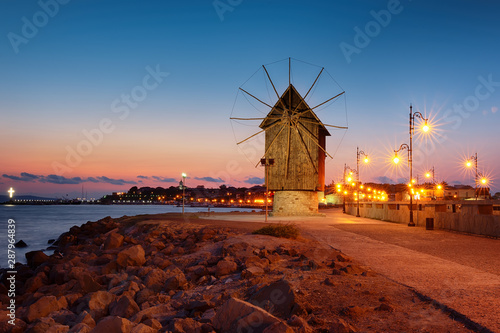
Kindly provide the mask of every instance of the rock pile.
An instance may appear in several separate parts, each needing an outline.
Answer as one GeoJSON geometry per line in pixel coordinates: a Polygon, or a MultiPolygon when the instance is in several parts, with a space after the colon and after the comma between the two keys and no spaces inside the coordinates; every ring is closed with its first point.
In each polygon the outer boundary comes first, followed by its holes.
{"type": "Polygon", "coordinates": [[[16,265],[16,313],[15,326],[9,323],[6,309],[9,304],[7,270],[0,270],[0,332],[102,332],[109,333],[120,332],[143,333],[153,332],[204,333],[254,332],[259,333],[283,332],[287,333],[381,331],[403,331],[420,320],[426,323],[427,331],[439,331],[453,327],[450,331],[465,332],[443,315],[435,312],[431,304],[421,303],[408,289],[389,281],[358,265],[340,252],[307,239],[293,240],[248,234],[232,229],[210,225],[196,224],[196,219],[189,221],[165,217],[161,220],[150,217],[112,219],[108,217],[99,221],[72,228],[51,245],[56,254],[49,256],[38,250],[27,254],[28,265],[16,265]]]}
{"type": "MultiPolygon", "coordinates": [[[[97,222],[89,222],[62,235],[52,246],[57,246],[56,255],[48,256],[40,251],[27,253],[28,265],[17,265],[17,317],[14,326],[1,322],[0,330],[8,332],[159,332],[307,332],[312,331],[304,318],[308,315],[287,278],[285,270],[314,269],[322,264],[308,259],[293,241],[257,235],[245,235],[226,228],[206,227],[174,222],[123,224],[108,217],[97,222]]],[[[2,274],[3,279],[0,285],[0,302],[8,305],[6,274],[2,274]]]]}

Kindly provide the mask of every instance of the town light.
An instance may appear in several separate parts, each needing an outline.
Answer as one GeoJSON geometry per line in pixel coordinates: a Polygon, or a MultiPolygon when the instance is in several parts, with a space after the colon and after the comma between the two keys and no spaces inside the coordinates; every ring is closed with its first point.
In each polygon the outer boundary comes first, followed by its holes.
{"type": "Polygon", "coordinates": [[[7,191],[9,194],[9,198],[12,198],[13,197],[13,193],[15,193],[14,189],[12,187],[7,191]]]}

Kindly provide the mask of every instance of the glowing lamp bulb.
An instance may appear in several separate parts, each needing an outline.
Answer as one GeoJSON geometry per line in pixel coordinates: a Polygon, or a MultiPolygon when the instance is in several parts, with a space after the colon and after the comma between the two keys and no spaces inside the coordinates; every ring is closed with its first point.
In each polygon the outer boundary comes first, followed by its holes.
{"type": "Polygon", "coordinates": [[[467,167],[471,167],[472,165],[471,161],[467,161],[466,164],[467,167]]]}
{"type": "Polygon", "coordinates": [[[398,164],[400,160],[397,155],[393,158],[393,162],[396,164],[398,164]]]}
{"type": "Polygon", "coordinates": [[[368,163],[369,161],[368,157],[365,157],[364,162],[364,163],[368,163]]]}
{"type": "Polygon", "coordinates": [[[487,183],[487,179],[486,178],[482,178],[481,181],[482,184],[486,184],[487,183]]]}
{"type": "Polygon", "coordinates": [[[428,132],[430,129],[426,121],[424,125],[422,128],[423,132],[428,132]]]}
{"type": "Polygon", "coordinates": [[[426,178],[430,178],[431,174],[429,172],[427,173],[426,174],[426,178]]]}

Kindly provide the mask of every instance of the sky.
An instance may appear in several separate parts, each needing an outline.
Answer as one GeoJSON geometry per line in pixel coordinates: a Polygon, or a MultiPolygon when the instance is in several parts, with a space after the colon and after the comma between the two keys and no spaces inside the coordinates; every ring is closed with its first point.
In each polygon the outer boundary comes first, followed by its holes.
{"type": "MultiPolygon", "coordinates": [[[[423,178],[424,172],[434,167],[436,181],[452,184],[474,184],[474,171],[464,169],[465,160],[478,153],[478,172],[487,176],[493,192],[500,191],[499,117],[500,97],[500,37],[499,4],[495,1],[432,1],[416,0],[386,1],[208,0],[178,1],[44,0],[36,1],[2,0],[0,4],[0,191],[5,192],[12,186],[18,194],[77,197],[84,188],[90,198],[136,186],[177,186],[183,171],[187,174],[186,186],[250,186],[263,183],[264,169],[255,166],[264,151],[256,142],[251,152],[235,143],[245,134],[228,118],[250,111],[238,88],[250,82],[249,87],[262,91],[271,89],[264,80],[252,82],[252,76],[265,65],[272,69],[273,81],[286,82],[287,59],[292,58],[294,84],[306,86],[301,74],[314,78],[323,66],[326,70],[310,103],[328,99],[339,89],[345,92],[341,102],[319,115],[322,120],[348,126],[348,130],[335,130],[327,142],[327,150],[334,157],[326,162],[326,182],[340,181],[345,165],[356,169],[356,147],[370,156],[370,164],[360,166],[361,182],[400,182],[409,180],[408,166],[403,163],[395,167],[389,163],[394,150],[409,142],[408,123],[410,105],[428,119],[432,129],[428,136],[418,134],[420,119],[416,119],[416,134],[413,139],[413,174],[423,178]]],[[[259,131],[256,126],[247,126],[248,133],[259,131]]]]}

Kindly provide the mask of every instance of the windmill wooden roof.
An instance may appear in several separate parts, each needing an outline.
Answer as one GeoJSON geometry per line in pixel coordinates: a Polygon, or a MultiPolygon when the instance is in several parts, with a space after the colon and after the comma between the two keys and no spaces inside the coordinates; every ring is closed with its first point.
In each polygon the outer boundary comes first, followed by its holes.
{"type": "Polygon", "coordinates": [[[287,89],[276,103],[272,109],[261,123],[259,127],[265,130],[271,126],[279,122],[286,122],[287,118],[306,123],[310,123],[317,124],[326,136],[330,136],[331,135],[315,113],[311,109],[293,85],[291,83],[287,89]],[[285,114],[285,109],[288,112],[285,114]]]}

